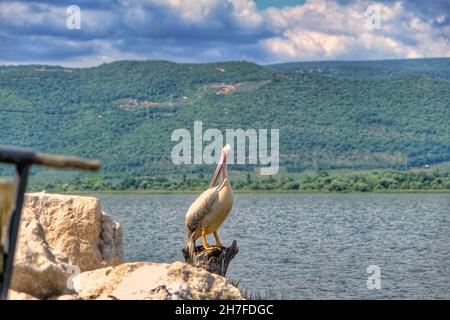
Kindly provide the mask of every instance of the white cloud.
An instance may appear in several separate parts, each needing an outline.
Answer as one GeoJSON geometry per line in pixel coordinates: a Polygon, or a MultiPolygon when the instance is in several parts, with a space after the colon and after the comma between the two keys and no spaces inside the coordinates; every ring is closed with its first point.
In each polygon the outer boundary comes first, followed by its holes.
{"type": "Polygon", "coordinates": [[[450,56],[450,26],[446,12],[438,7],[430,14],[414,9],[405,0],[378,2],[363,0],[348,1],[344,4],[329,0],[307,0],[305,4],[291,7],[258,9],[253,0],[118,0],[110,3],[104,0],[100,6],[81,4],[82,28],[79,32],[68,31],[65,25],[67,15],[65,5],[50,1],[41,4],[16,1],[7,1],[0,3],[0,42],[7,49],[0,52],[0,61],[11,61],[15,58],[22,63],[37,61],[83,66],[121,59],[165,59],[194,62],[245,59],[263,63],[292,60],[352,59],[375,59],[450,56]],[[367,24],[367,8],[370,4],[381,8],[381,29],[368,29],[367,24]]]}
{"type": "Polygon", "coordinates": [[[309,0],[303,5],[283,9],[271,8],[266,11],[267,23],[277,30],[283,30],[281,35],[262,40],[262,44],[267,51],[271,53],[274,60],[296,60],[345,59],[372,59],[450,56],[450,48],[447,37],[436,37],[434,27],[428,22],[422,20],[406,9],[403,3],[399,1],[389,4],[375,3],[381,10],[381,29],[367,29],[367,6],[375,4],[370,1],[361,1],[346,5],[340,5],[335,2],[323,0],[309,0]]]}
{"type": "Polygon", "coordinates": [[[255,3],[253,1],[243,0],[229,0],[233,5],[234,10],[233,11],[234,18],[244,27],[258,27],[265,21],[261,13],[257,8],[255,3]]]}

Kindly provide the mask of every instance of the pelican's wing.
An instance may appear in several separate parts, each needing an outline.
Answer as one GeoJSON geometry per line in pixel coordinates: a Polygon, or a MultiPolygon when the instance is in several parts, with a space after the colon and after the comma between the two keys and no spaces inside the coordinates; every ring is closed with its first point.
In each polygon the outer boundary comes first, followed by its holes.
{"type": "Polygon", "coordinates": [[[214,187],[209,189],[204,192],[193,202],[189,208],[185,218],[185,224],[187,229],[191,231],[195,231],[204,217],[209,214],[210,211],[215,202],[218,200],[219,194],[218,190],[214,187]]]}

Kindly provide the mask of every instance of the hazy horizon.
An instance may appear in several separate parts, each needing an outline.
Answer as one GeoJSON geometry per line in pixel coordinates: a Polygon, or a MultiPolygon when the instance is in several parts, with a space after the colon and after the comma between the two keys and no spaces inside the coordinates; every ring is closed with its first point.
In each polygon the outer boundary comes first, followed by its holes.
{"type": "Polygon", "coordinates": [[[104,62],[97,65],[91,66],[69,67],[64,66],[59,64],[48,64],[30,63],[24,64],[20,63],[4,64],[0,64],[0,67],[21,66],[45,66],[58,67],[66,69],[72,69],[95,68],[104,65],[120,62],[164,62],[176,64],[191,64],[195,65],[208,64],[215,64],[237,62],[244,62],[256,64],[262,66],[266,66],[283,64],[304,63],[322,63],[326,62],[333,63],[333,62],[340,63],[348,63],[371,62],[396,61],[410,61],[433,60],[450,60],[450,57],[432,57],[430,58],[403,58],[371,59],[349,60],[339,59],[327,60],[301,60],[285,61],[266,63],[259,63],[255,61],[245,60],[227,60],[215,61],[193,62],[176,61],[172,60],[156,59],[128,59],[116,60],[108,62],[104,62]]]}

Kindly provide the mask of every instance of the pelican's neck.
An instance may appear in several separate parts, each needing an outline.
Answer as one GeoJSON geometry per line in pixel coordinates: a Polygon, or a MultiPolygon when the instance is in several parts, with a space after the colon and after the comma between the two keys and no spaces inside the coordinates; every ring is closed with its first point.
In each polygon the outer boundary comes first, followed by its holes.
{"type": "Polygon", "coordinates": [[[227,177],[227,164],[225,163],[222,169],[221,173],[221,177],[222,181],[226,179],[227,177]]]}
{"type": "Polygon", "coordinates": [[[218,187],[218,189],[219,191],[223,189],[225,187],[231,189],[231,184],[230,186],[229,180],[227,176],[227,165],[225,164],[222,169],[221,174],[221,182],[218,187]]]}

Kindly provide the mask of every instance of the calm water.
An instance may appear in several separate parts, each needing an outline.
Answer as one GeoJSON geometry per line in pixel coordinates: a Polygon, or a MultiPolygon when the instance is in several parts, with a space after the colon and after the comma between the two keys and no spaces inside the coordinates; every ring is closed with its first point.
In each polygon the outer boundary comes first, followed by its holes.
{"type": "MultiPolygon", "coordinates": [[[[240,252],[230,265],[228,276],[231,280],[239,280],[252,294],[258,294],[263,298],[308,299],[377,299],[450,298],[450,194],[387,194],[351,195],[236,195],[234,209],[219,231],[222,242],[229,246],[234,238],[238,241],[240,252]],[[381,270],[381,290],[367,290],[368,265],[378,265],[381,270]]],[[[185,212],[197,195],[101,195],[103,209],[124,225],[124,246],[125,256],[128,261],[145,261],[168,262],[183,259],[181,251],[186,239],[183,223],[185,212]]],[[[211,236],[210,243],[214,243],[211,236]]]]}

